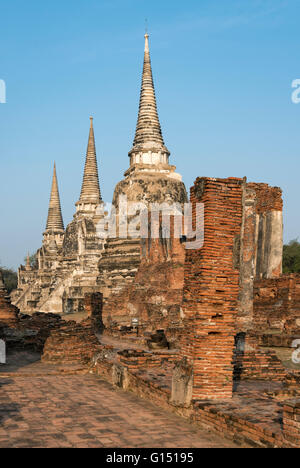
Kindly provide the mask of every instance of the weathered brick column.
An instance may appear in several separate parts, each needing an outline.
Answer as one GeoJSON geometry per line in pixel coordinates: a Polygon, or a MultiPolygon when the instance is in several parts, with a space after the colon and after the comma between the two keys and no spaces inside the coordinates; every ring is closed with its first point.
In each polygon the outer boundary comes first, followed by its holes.
{"type": "Polygon", "coordinates": [[[296,447],[300,447],[300,399],[293,399],[284,402],[283,413],[283,434],[285,439],[292,445],[296,447]]]}
{"type": "Polygon", "coordinates": [[[2,274],[0,270],[0,324],[10,326],[15,326],[18,322],[18,315],[19,311],[16,307],[11,304],[10,297],[8,294],[4,284],[2,274]]]}
{"type": "Polygon", "coordinates": [[[103,308],[103,294],[101,293],[89,293],[91,294],[86,294],[84,298],[84,307],[87,317],[91,321],[93,325],[96,329],[100,329],[103,328],[102,312],[103,308]]]}
{"type": "Polygon", "coordinates": [[[233,368],[232,363],[235,329],[235,318],[237,313],[239,286],[239,270],[240,238],[243,208],[242,199],[243,180],[234,178],[221,179],[199,178],[191,189],[191,201],[193,205],[193,220],[195,224],[195,203],[200,202],[204,203],[204,246],[200,249],[186,250],[184,295],[183,308],[185,319],[185,331],[182,338],[182,345],[181,354],[193,367],[193,399],[223,399],[232,397],[233,368]]]}
{"type": "Polygon", "coordinates": [[[84,298],[84,307],[88,317],[94,317],[92,316],[102,317],[103,297],[102,293],[89,293],[91,294],[86,294],[84,298]]]}

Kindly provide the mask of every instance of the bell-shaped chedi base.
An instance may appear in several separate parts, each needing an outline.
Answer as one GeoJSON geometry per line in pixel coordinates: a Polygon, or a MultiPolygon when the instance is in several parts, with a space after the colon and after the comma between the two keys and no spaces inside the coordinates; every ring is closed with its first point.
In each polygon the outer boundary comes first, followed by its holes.
{"type": "Polygon", "coordinates": [[[19,311],[16,307],[11,304],[10,297],[8,294],[3,281],[3,276],[0,270],[0,325],[13,326],[17,325],[18,321],[18,315],[19,311]]]}

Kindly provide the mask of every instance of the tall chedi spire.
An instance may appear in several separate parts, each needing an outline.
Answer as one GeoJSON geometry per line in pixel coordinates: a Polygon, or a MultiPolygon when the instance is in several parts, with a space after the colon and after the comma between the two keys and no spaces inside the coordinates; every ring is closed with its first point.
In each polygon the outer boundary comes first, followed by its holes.
{"type": "Polygon", "coordinates": [[[44,242],[48,242],[50,239],[55,241],[59,243],[64,233],[64,226],[61,209],[60,199],[57,178],[56,168],[56,164],[54,163],[53,175],[51,192],[48,212],[48,216],[47,221],[46,230],[44,234],[44,242]]]}
{"type": "Polygon", "coordinates": [[[77,211],[82,213],[87,212],[95,211],[95,207],[99,205],[102,201],[100,188],[99,181],[97,161],[96,152],[94,132],[93,125],[93,119],[94,118],[90,117],[90,127],[84,172],[83,180],[80,197],[79,201],[76,203],[77,211]]]}
{"type": "Polygon", "coordinates": [[[53,177],[52,184],[50,200],[48,214],[47,224],[46,228],[46,232],[54,231],[55,232],[64,231],[64,227],[61,209],[60,198],[59,194],[57,178],[56,169],[56,164],[54,163],[53,177]]]}
{"type": "Polygon", "coordinates": [[[26,262],[25,270],[28,271],[32,270],[31,269],[30,258],[29,252],[27,255],[26,262]]]}
{"type": "Polygon", "coordinates": [[[137,163],[146,164],[168,164],[168,160],[170,153],[164,143],[158,115],[151,63],[149,48],[149,36],[146,32],[145,37],[144,64],[143,69],[138,118],[133,146],[129,154],[131,161],[131,166],[137,163]]]}
{"type": "Polygon", "coordinates": [[[181,175],[176,172],[176,166],[169,164],[169,159],[170,153],[165,144],[163,138],[158,114],[153,79],[149,48],[149,36],[146,32],[145,38],[144,61],[140,97],[138,117],[133,145],[129,153],[130,161],[130,166],[124,173],[125,178],[118,183],[115,189],[113,197],[113,203],[114,207],[118,208],[120,201],[120,196],[126,195],[128,201],[133,202],[158,203],[167,201],[185,203],[187,199],[186,189],[182,181],[181,175]]]}

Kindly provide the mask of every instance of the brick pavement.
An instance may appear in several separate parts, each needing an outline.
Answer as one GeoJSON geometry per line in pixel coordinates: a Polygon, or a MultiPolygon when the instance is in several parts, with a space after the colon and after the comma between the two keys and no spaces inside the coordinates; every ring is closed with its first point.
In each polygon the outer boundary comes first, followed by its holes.
{"type": "Polygon", "coordinates": [[[42,366],[37,376],[33,373],[37,371],[36,362],[31,375],[16,375],[12,372],[8,377],[0,376],[0,448],[11,447],[120,447],[136,448],[147,447],[161,448],[236,447],[232,443],[190,424],[176,415],[171,414],[132,394],[116,389],[102,379],[88,375],[42,375],[42,366]]]}

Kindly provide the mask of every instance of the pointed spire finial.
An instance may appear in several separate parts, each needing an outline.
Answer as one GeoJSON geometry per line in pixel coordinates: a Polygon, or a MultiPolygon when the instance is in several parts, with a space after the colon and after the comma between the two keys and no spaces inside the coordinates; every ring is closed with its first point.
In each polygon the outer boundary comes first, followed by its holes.
{"type": "Polygon", "coordinates": [[[90,129],[87,149],[83,180],[81,192],[80,199],[78,203],[89,203],[98,204],[102,201],[99,182],[98,167],[97,162],[95,142],[94,132],[93,125],[93,117],[90,117],[90,129]]]}
{"type": "Polygon", "coordinates": [[[145,53],[149,53],[149,34],[146,32],[144,36],[145,38],[145,53]]]}
{"type": "Polygon", "coordinates": [[[56,165],[54,161],[53,178],[50,199],[48,214],[47,224],[46,228],[46,232],[54,231],[57,232],[64,232],[64,227],[61,209],[60,199],[58,186],[56,170],[56,165]]]}
{"type": "Polygon", "coordinates": [[[30,256],[29,252],[28,252],[26,260],[26,268],[27,272],[29,270],[31,270],[30,257],[30,256]]]}
{"type": "Polygon", "coordinates": [[[130,157],[136,154],[145,154],[152,151],[157,154],[160,153],[165,155],[164,158],[166,163],[170,154],[164,143],[158,115],[156,99],[153,79],[150,55],[149,46],[149,35],[147,31],[144,37],[145,37],[145,43],[144,62],[141,87],[139,109],[138,118],[133,146],[129,154],[130,157]]]}
{"type": "Polygon", "coordinates": [[[145,42],[145,52],[149,53],[149,42],[148,25],[148,20],[146,17],[145,22],[145,36],[144,34],[145,42]]]}

